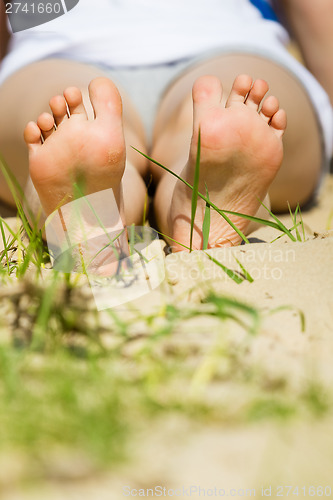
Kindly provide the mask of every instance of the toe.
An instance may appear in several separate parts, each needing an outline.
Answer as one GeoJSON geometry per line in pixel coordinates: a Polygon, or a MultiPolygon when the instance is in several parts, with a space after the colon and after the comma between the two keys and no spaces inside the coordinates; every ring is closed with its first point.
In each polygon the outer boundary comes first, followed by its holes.
{"type": "Polygon", "coordinates": [[[269,87],[266,81],[264,80],[259,79],[254,81],[254,83],[246,99],[246,105],[249,107],[255,109],[253,110],[258,110],[262,100],[269,89],[269,87]]]}
{"type": "Polygon", "coordinates": [[[244,103],[250,91],[252,84],[252,78],[248,75],[238,75],[235,80],[232,87],[229,97],[226,104],[226,107],[230,107],[239,105],[244,103]]]}
{"type": "Polygon", "coordinates": [[[41,130],[44,140],[48,138],[54,131],[54,119],[52,115],[48,113],[43,113],[38,117],[37,124],[38,126],[41,130]]]}
{"type": "Polygon", "coordinates": [[[89,95],[94,111],[95,118],[109,123],[114,122],[115,118],[121,118],[122,112],[122,101],[118,90],[111,80],[100,76],[92,81],[89,86],[89,95]]]}
{"type": "Polygon", "coordinates": [[[24,132],[24,139],[29,149],[33,149],[41,145],[42,144],[41,135],[41,131],[37,124],[34,122],[29,122],[26,126],[24,132]]]}
{"type": "Polygon", "coordinates": [[[217,77],[213,76],[202,76],[195,81],[192,92],[193,100],[194,104],[205,107],[207,106],[209,107],[218,105],[221,103],[222,95],[222,86],[220,81],[217,77]]]}
{"type": "Polygon", "coordinates": [[[286,113],[283,109],[279,109],[272,117],[270,122],[270,126],[275,132],[279,137],[282,137],[285,131],[287,124],[287,117],[286,113]]]}
{"type": "Polygon", "coordinates": [[[55,96],[50,100],[49,104],[54,117],[55,122],[56,126],[58,126],[66,120],[68,119],[67,110],[67,106],[65,98],[63,96],[57,95],[59,96],[55,96]]]}
{"type": "Polygon", "coordinates": [[[268,123],[269,123],[272,117],[279,109],[279,103],[278,99],[274,96],[268,96],[264,101],[261,109],[260,116],[268,123]]]}
{"type": "Polygon", "coordinates": [[[217,109],[220,105],[222,97],[222,86],[220,80],[214,76],[204,76],[197,79],[194,84],[192,90],[194,125],[194,130],[198,130],[201,126],[201,120],[210,109],[217,109]]]}
{"type": "Polygon", "coordinates": [[[64,96],[67,102],[70,115],[77,115],[87,120],[87,115],[86,110],[83,103],[82,92],[76,87],[68,87],[64,92],[64,96]]]}

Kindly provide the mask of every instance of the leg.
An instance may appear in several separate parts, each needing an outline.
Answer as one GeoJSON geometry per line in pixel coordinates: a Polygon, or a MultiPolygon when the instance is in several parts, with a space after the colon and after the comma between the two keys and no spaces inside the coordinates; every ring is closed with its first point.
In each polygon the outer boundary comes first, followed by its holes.
{"type": "MultiPolygon", "coordinates": [[[[7,164],[11,169],[23,189],[26,185],[28,177],[28,152],[23,139],[23,131],[26,124],[32,118],[40,116],[39,123],[45,129],[49,128],[52,117],[44,112],[50,108],[48,104],[50,96],[59,94],[57,98],[52,100],[54,109],[57,109],[57,102],[63,105],[62,91],[68,87],[76,84],[82,91],[84,105],[90,121],[94,114],[88,93],[88,84],[93,78],[106,76],[102,71],[91,66],[63,60],[51,60],[37,63],[26,67],[6,81],[1,88],[0,99],[1,118],[0,123],[0,150],[7,164]],[[48,74],[47,85],[36,85],[36,82],[43,82],[48,74]]],[[[124,200],[126,223],[141,223],[146,189],[142,177],[146,170],[146,162],[134,153],[130,145],[145,149],[145,141],[143,129],[140,119],[127,97],[122,95],[124,103],[124,135],[128,146],[126,167],[123,180],[125,196],[124,200]]],[[[0,183],[0,198],[8,204],[15,203],[6,183],[1,176],[0,183]]],[[[117,99],[117,91],[112,91],[114,96],[110,99],[117,99]]],[[[36,201],[30,198],[29,202],[36,206],[36,201]]],[[[49,132],[45,131],[46,137],[49,132]]]]}
{"type": "MultiPolygon", "coordinates": [[[[288,127],[284,139],[284,160],[281,168],[269,190],[273,209],[278,212],[287,209],[287,201],[294,207],[298,202],[303,203],[310,198],[317,183],[321,166],[321,140],[314,111],[306,94],[301,85],[286,71],[270,61],[254,56],[224,55],[224,56],[207,62],[194,69],[177,81],[166,95],[160,107],[156,122],[152,157],[180,174],[186,163],[188,156],[188,147],[191,139],[193,127],[192,100],[188,90],[197,77],[206,74],[214,74],[223,82],[224,90],[222,104],[228,97],[234,77],[245,70],[255,77],[261,76],[269,81],[271,90],[279,99],[282,107],[288,112],[288,127]]],[[[165,214],[167,205],[170,201],[174,188],[174,182],[169,174],[164,174],[161,168],[152,165],[152,172],[158,184],[155,206],[157,217],[161,226],[166,230],[167,224],[165,214]]]]}

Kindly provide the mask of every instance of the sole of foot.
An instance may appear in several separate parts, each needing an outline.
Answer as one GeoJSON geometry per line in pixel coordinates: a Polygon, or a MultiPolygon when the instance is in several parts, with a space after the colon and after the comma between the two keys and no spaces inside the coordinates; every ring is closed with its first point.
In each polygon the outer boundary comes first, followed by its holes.
{"type": "Polygon", "coordinates": [[[62,205],[71,201],[76,195],[74,187],[75,183],[79,186],[85,195],[112,188],[118,205],[121,206],[121,180],[124,172],[126,155],[122,119],[122,104],[120,95],[114,84],[106,78],[96,78],[89,85],[89,95],[94,111],[94,120],[88,121],[86,110],[84,106],[81,91],[75,87],[67,88],[62,95],[54,96],[50,101],[50,106],[52,113],[44,113],[38,117],[37,123],[29,122],[24,131],[24,138],[29,150],[29,161],[30,175],[37,192],[44,211],[47,216],[62,205]]]}
{"type": "MultiPolygon", "coordinates": [[[[225,106],[221,105],[222,89],[220,81],[214,76],[205,76],[198,79],[193,86],[193,99],[194,113],[193,134],[188,161],[180,175],[185,180],[193,185],[198,145],[199,129],[201,140],[201,153],[199,187],[199,192],[205,195],[208,189],[210,201],[220,209],[255,216],[269,188],[281,165],[283,157],[282,137],[286,127],[286,112],[280,109],[278,99],[272,95],[264,99],[269,89],[265,80],[253,80],[249,75],[239,75],[235,80],[225,106]]],[[[178,180],[174,190],[169,216],[170,233],[173,239],[188,247],[190,243],[191,210],[192,190],[178,180]]],[[[208,247],[232,246],[241,243],[241,237],[220,215],[211,209],[211,217],[208,247]]],[[[193,249],[201,249],[203,242],[202,228],[206,204],[199,197],[194,224],[193,249]]],[[[246,232],[249,221],[238,216],[230,215],[230,219],[242,232],[246,232]]],[[[173,244],[174,251],[184,250],[184,246],[173,244]]]]}

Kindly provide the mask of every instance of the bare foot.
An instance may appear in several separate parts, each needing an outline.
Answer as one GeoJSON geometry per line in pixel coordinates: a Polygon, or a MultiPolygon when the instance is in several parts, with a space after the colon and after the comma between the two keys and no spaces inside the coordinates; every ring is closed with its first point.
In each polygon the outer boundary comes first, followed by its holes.
{"type": "Polygon", "coordinates": [[[88,121],[86,111],[83,104],[81,91],[74,86],[64,91],[64,96],[56,96],[51,99],[50,106],[53,115],[44,112],[38,119],[37,123],[29,122],[24,132],[24,137],[29,149],[29,156],[30,176],[37,191],[44,211],[48,215],[65,203],[72,201],[73,197],[73,182],[82,181],[85,195],[112,188],[119,208],[121,204],[121,181],[125,166],[125,146],[122,123],[122,105],[119,92],[111,81],[105,78],[97,78],[90,83],[89,90],[90,99],[94,109],[95,117],[94,121],[88,121]]]}
{"type": "MultiPolygon", "coordinates": [[[[199,191],[205,195],[207,186],[210,200],[221,209],[252,215],[256,214],[260,205],[258,199],[263,200],[281,164],[283,156],[282,137],[286,127],[286,113],[279,109],[279,103],[276,97],[271,96],[262,101],[269,88],[264,80],[257,80],[253,83],[249,75],[241,75],[236,78],[225,107],[221,104],[222,92],[221,82],[216,78],[211,76],[200,77],[193,86],[194,118],[193,134],[188,162],[180,176],[193,185],[196,159],[199,127],[201,132],[201,157],[199,191]]],[[[173,239],[189,247],[192,191],[178,180],[173,195],[169,217],[170,233],[173,239]]],[[[209,247],[237,245],[241,242],[241,238],[227,222],[216,211],[211,210],[211,226],[209,238],[209,247]]],[[[205,202],[199,198],[195,221],[193,240],[193,249],[202,249],[202,226],[205,208],[205,202]]],[[[230,215],[231,221],[244,233],[249,223],[246,219],[230,215]]],[[[183,250],[182,246],[175,245],[174,250],[183,250]]]]}

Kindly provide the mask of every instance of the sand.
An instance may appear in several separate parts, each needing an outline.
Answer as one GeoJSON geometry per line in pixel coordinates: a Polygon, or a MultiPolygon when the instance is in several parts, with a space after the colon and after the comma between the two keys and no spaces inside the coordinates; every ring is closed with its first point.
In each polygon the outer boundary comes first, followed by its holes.
{"type": "MultiPolygon", "coordinates": [[[[306,242],[291,242],[286,236],[270,244],[278,234],[270,228],[261,228],[251,235],[255,243],[234,248],[210,250],[206,253],[235,271],[241,271],[236,257],[254,278],[254,282],[235,283],[213,262],[203,252],[183,253],[167,256],[166,261],[167,280],[162,287],[136,301],[131,305],[151,313],[163,303],[177,303],[186,308],[195,307],[206,293],[214,291],[239,299],[258,308],[263,313],[259,331],[249,348],[249,359],[258,363],[266,381],[271,383],[286,379],[297,393],[311,380],[319,381],[330,390],[333,380],[333,175],[326,182],[317,205],[303,213],[306,235],[306,242]]],[[[332,418],[282,423],[260,422],[244,425],[232,424],[232,410],[238,404],[245,404],[249,396],[237,386],[231,383],[205,388],[204,398],[223,398],[231,410],[231,418],[228,424],[199,425],[175,414],[148,424],[132,444],[131,462],[98,477],[81,482],[44,482],[23,491],[9,489],[3,496],[4,500],[38,499],[59,500],[65,498],[85,500],[94,498],[101,500],[123,498],[125,484],[135,488],[150,488],[159,485],[169,488],[198,487],[209,489],[225,489],[225,496],[232,496],[230,489],[256,489],[256,496],[263,496],[262,487],[274,498],[278,498],[278,485],[307,486],[332,486],[333,445],[332,418]]],[[[206,350],[214,339],[214,322],[201,317],[171,341],[197,344],[206,350]]],[[[229,337],[241,338],[240,327],[231,322],[228,331],[229,337]]],[[[299,497],[310,498],[310,491],[299,489],[299,497]]],[[[202,498],[204,493],[193,489],[191,498],[202,498]]],[[[293,226],[289,216],[282,216],[285,225],[293,226]]]]}

